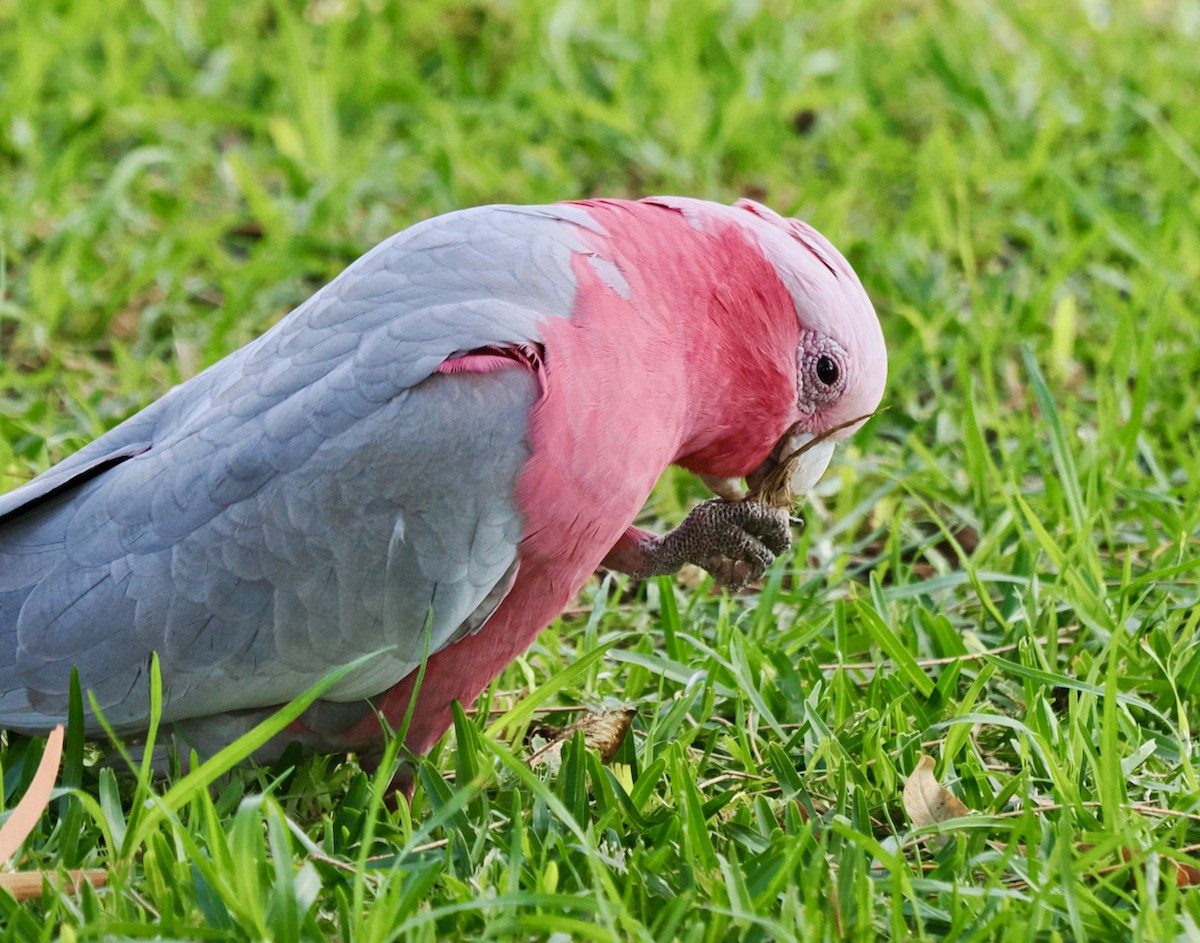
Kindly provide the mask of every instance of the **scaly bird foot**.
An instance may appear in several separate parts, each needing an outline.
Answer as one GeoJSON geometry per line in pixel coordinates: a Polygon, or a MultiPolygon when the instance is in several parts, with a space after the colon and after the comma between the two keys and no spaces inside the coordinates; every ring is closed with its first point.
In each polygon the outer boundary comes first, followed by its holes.
{"type": "Polygon", "coordinates": [[[699,565],[712,574],[719,583],[734,591],[760,578],[776,557],[787,551],[791,544],[790,518],[787,510],[749,501],[732,502],[714,498],[696,506],[679,526],[661,537],[653,538],[642,543],[643,563],[633,575],[641,577],[674,573],[686,562],[699,565]]]}

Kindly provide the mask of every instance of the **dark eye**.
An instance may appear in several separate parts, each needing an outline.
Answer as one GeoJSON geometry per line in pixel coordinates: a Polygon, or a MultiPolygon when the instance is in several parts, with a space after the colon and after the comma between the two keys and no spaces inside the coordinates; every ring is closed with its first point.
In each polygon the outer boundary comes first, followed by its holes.
{"type": "Polygon", "coordinates": [[[830,386],[837,382],[839,373],[837,365],[834,360],[826,356],[821,356],[816,363],[816,373],[819,380],[825,385],[830,386]]]}

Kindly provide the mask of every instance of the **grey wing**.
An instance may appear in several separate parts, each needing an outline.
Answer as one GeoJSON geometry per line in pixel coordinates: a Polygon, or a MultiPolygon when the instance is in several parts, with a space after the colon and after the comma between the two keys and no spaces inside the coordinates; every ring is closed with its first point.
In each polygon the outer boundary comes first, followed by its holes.
{"type": "Polygon", "coordinates": [[[545,318],[570,316],[576,288],[571,264],[588,218],[577,208],[482,208],[432,220],[383,243],[259,339],[193,379],[0,503],[0,727],[39,730],[64,713],[71,664],[117,727],[136,727],[146,719],[149,653],[158,651],[163,668],[167,720],[279,703],[360,654],[389,649],[331,693],[344,700],[377,693],[396,682],[420,660],[430,610],[430,650],[479,625],[513,581],[520,524],[512,493],[527,454],[524,422],[537,393],[537,378],[519,366],[488,374],[434,374],[447,357],[485,345],[538,343],[545,318]]]}
{"type": "Polygon", "coordinates": [[[158,651],[165,687],[166,721],[287,701],[340,664],[383,650],[330,694],[332,700],[375,695],[398,681],[419,663],[427,638],[432,652],[497,606],[515,571],[521,527],[513,490],[528,453],[524,422],[538,390],[532,373],[516,368],[489,374],[435,375],[337,433],[295,466],[264,476],[281,443],[265,437],[221,449],[201,443],[145,452],[8,520],[0,534],[0,613],[10,609],[5,644],[16,656],[0,669],[0,724],[13,729],[39,729],[64,714],[71,665],[117,728],[138,727],[148,715],[148,656],[158,651]],[[197,522],[189,510],[208,501],[217,509],[197,522]],[[237,501],[227,499],[248,481],[260,485],[237,501]]]}
{"type": "MultiPolygon", "coordinates": [[[[73,487],[151,446],[186,436],[216,419],[230,427],[298,396],[323,408],[327,426],[348,420],[427,378],[448,357],[479,346],[538,343],[545,319],[570,316],[577,288],[571,262],[577,253],[599,262],[578,235],[581,231],[603,232],[581,208],[567,205],[477,207],[428,220],[385,240],[255,341],[167,393],[162,398],[23,487],[0,496],[0,522],[64,487],[73,487]],[[341,395],[346,397],[341,411],[335,408],[341,395]]],[[[296,414],[281,413],[272,420],[278,433],[296,414]]],[[[313,443],[324,433],[315,421],[305,432],[313,443]]]]}

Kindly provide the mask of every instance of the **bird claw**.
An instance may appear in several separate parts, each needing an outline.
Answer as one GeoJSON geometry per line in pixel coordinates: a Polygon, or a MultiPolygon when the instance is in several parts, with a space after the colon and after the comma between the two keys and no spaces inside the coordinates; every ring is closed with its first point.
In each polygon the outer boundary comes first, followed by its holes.
{"type": "Polygon", "coordinates": [[[786,510],[751,501],[731,502],[715,499],[696,506],[678,527],[644,547],[648,570],[657,573],[674,572],[685,563],[693,563],[705,569],[722,585],[734,591],[760,579],[768,566],[791,546],[790,516],[786,510]]]}

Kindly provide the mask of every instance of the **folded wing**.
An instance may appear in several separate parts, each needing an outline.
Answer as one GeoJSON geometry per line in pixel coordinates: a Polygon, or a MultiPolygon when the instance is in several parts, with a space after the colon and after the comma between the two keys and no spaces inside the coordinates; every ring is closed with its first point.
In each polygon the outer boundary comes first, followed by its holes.
{"type": "Polygon", "coordinates": [[[528,453],[525,420],[540,391],[535,369],[518,361],[492,372],[435,373],[446,359],[478,348],[536,345],[545,319],[570,316],[574,295],[571,261],[585,216],[577,209],[488,207],[430,220],[383,243],[255,342],[215,365],[23,488],[0,498],[0,727],[37,731],[64,716],[71,665],[116,728],[137,728],[147,718],[149,655],[161,657],[167,721],[287,701],[338,665],[375,651],[378,655],[340,684],[331,697],[346,700],[375,694],[400,680],[430,651],[479,626],[507,591],[517,567],[521,522],[512,494],[528,453]]]}

